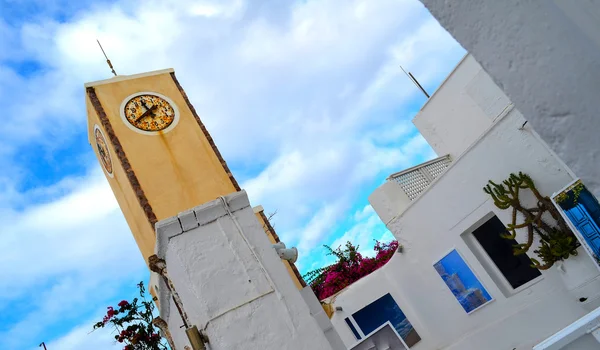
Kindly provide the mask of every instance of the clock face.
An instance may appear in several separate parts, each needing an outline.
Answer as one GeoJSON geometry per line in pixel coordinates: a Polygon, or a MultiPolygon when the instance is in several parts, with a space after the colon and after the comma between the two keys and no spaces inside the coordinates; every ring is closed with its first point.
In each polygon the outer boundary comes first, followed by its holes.
{"type": "Polygon", "coordinates": [[[101,163],[106,172],[112,177],[113,175],[113,167],[112,162],[106,140],[99,127],[96,125],[94,129],[94,134],[97,148],[101,163]]]}
{"type": "Polygon", "coordinates": [[[173,105],[161,96],[150,93],[144,93],[135,95],[125,102],[122,111],[125,118],[132,126],[140,130],[150,132],[155,132],[164,130],[174,123],[176,116],[176,111],[173,105]]]}

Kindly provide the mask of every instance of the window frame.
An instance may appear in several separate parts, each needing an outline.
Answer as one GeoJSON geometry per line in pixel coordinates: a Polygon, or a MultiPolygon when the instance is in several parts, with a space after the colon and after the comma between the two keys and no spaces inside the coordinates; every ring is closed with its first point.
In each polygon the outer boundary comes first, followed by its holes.
{"type": "MultiPolygon", "coordinates": [[[[407,345],[405,341],[402,337],[394,327],[389,320],[385,322],[370,333],[365,334],[360,326],[354,318],[354,314],[362,310],[378,300],[389,294],[392,299],[400,309],[413,328],[417,333],[420,339],[415,345],[423,341],[423,338],[416,328],[412,321],[409,320],[408,317],[398,303],[391,292],[386,292],[380,296],[375,298],[368,303],[362,307],[348,313],[347,317],[354,326],[359,334],[363,337],[359,340],[355,344],[350,347],[350,349],[369,338],[370,336],[378,331],[388,323],[400,341],[407,350],[412,348],[407,345]]],[[[347,323],[346,324],[350,330],[351,330],[347,323]]]]}
{"type": "Polygon", "coordinates": [[[352,316],[353,315],[348,315],[348,316],[344,318],[344,320],[347,326],[351,331],[356,340],[360,342],[365,339],[365,336],[360,328],[356,323],[356,322],[352,316]]]}
{"type": "MultiPolygon", "coordinates": [[[[444,284],[444,285],[448,291],[448,286],[444,282],[441,277],[435,269],[435,264],[450,254],[454,251],[456,251],[463,261],[471,271],[484,288],[491,298],[489,301],[481,305],[475,309],[469,312],[467,312],[463,309],[466,315],[470,315],[474,313],[488,305],[496,300],[496,297],[492,293],[486,284],[481,278],[480,276],[466,258],[464,254],[460,252],[459,247],[453,246],[452,248],[446,251],[435,261],[431,264],[437,276],[444,284]]],[[[454,295],[451,296],[462,309],[462,307],[454,295]]],[[[453,293],[449,290],[450,294],[453,293]]]]}
{"type": "Polygon", "coordinates": [[[481,244],[474,235],[473,232],[495,216],[501,222],[505,225],[505,223],[498,214],[492,211],[483,216],[461,234],[463,240],[480,264],[496,285],[503,295],[507,298],[511,297],[524,291],[543,280],[545,275],[543,273],[540,269],[540,275],[526,283],[516,288],[513,287],[481,244]]]}

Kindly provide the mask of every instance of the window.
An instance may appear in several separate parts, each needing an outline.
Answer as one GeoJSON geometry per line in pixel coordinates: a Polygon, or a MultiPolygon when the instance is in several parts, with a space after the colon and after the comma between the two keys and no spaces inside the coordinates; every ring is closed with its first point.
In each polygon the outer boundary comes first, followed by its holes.
{"type": "Polygon", "coordinates": [[[355,337],[357,340],[361,340],[361,336],[360,335],[352,323],[349,318],[345,318],[345,321],[353,333],[355,337]]]}
{"type": "Polygon", "coordinates": [[[388,293],[352,315],[356,323],[365,335],[367,336],[389,320],[407,346],[411,347],[422,339],[421,338],[390,294],[388,293]]]}
{"type": "Polygon", "coordinates": [[[467,313],[471,313],[482,306],[493,300],[491,296],[456,249],[454,249],[433,265],[435,269],[454,296],[459,303],[467,313]]]}
{"type": "Polygon", "coordinates": [[[513,245],[519,244],[514,240],[509,240],[499,236],[507,231],[504,225],[496,216],[494,216],[478,228],[473,231],[473,235],[511,286],[515,289],[542,275],[538,269],[531,267],[532,262],[526,254],[515,256],[513,253],[513,245]]]}

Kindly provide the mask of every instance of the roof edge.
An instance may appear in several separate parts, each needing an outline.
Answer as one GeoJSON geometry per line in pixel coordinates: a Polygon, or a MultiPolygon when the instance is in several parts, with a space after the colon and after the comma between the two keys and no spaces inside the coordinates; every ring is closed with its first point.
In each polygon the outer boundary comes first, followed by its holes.
{"type": "Polygon", "coordinates": [[[135,79],[152,76],[163,74],[168,74],[174,72],[174,68],[168,68],[166,69],[158,70],[141,73],[130,75],[118,75],[114,77],[107,79],[90,82],[84,84],[85,88],[89,87],[93,87],[106,84],[123,81],[135,79]]]}

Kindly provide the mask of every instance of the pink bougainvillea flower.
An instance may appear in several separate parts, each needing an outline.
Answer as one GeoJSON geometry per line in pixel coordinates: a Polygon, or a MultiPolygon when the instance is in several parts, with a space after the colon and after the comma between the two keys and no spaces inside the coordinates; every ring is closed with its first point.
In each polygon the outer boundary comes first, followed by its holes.
{"type": "Polygon", "coordinates": [[[398,247],[398,241],[393,241],[388,244],[377,242],[374,247],[377,255],[373,258],[365,258],[357,251],[358,247],[354,247],[349,241],[344,251],[339,248],[335,252],[328,247],[332,253],[338,257],[339,261],[321,270],[317,277],[312,279],[311,287],[319,300],[324,299],[338,292],[353,283],[375,271],[385,265],[391,258],[398,247]]]}

